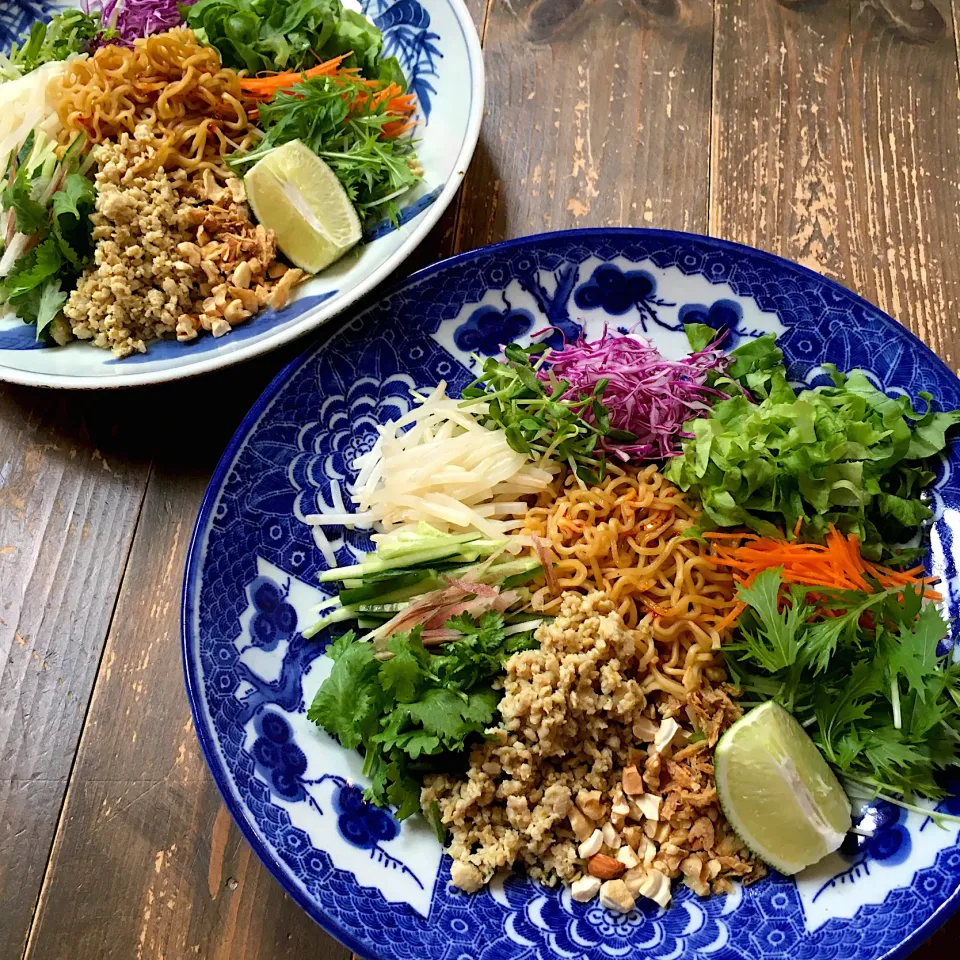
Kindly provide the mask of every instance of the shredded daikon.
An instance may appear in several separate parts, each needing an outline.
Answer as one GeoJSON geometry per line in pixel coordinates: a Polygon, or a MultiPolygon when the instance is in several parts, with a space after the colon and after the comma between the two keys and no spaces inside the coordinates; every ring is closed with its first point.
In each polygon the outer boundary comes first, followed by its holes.
{"type": "MultiPolygon", "coordinates": [[[[380,531],[394,531],[423,521],[448,534],[475,530],[490,538],[500,538],[518,524],[510,519],[523,514],[527,505],[517,498],[544,490],[552,480],[552,472],[511,448],[503,432],[481,426],[478,420],[486,411],[481,403],[462,409],[457,399],[446,396],[446,383],[441,382],[429,396],[414,395],[419,403],[400,418],[379,428],[380,436],[372,449],[354,462],[359,474],[351,497],[359,512],[351,525],[372,522],[380,531]]],[[[338,509],[338,519],[346,519],[338,509]]]]}
{"type": "Polygon", "coordinates": [[[13,151],[19,150],[32,130],[44,133],[54,139],[62,127],[56,111],[55,100],[50,91],[54,81],[63,75],[70,61],[50,61],[22,77],[0,84],[0,163],[6,163],[13,151]]]}
{"type": "Polygon", "coordinates": [[[333,569],[337,564],[336,555],[329,541],[320,526],[314,526],[312,530],[315,543],[323,555],[328,568],[333,569]]]}

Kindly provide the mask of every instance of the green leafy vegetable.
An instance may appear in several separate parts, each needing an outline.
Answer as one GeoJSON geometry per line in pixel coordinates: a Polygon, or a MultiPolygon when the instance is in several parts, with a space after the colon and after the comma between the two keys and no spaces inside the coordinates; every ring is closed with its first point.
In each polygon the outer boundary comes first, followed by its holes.
{"type": "Polygon", "coordinates": [[[336,666],[317,693],[308,714],[309,718],[337,737],[346,748],[355,748],[376,731],[376,712],[377,698],[374,693],[379,666],[372,644],[355,643],[355,634],[349,633],[333,642],[327,652],[328,656],[335,660],[336,666]]]}
{"type": "MultiPolygon", "coordinates": [[[[88,52],[92,43],[101,33],[101,17],[99,13],[86,13],[77,9],[68,9],[52,17],[48,23],[40,21],[35,22],[19,44],[15,43],[12,47],[8,62],[0,72],[0,80],[15,79],[32,71],[45,63],[64,60],[73,55],[88,52]]],[[[111,32],[107,31],[104,36],[110,40],[111,32]]]]}
{"type": "Polygon", "coordinates": [[[919,592],[908,586],[868,593],[823,590],[823,599],[814,605],[806,601],[807,588],[782,586],[780,568],[759,573],[750,587],[740,587],[738,597],[748,606],[740,621],[740,640],[723,649],[730,672],[749,700],[775,699],[802,722],[829,762],[849,781],[879,793],[938,799],[944,795],[936,773],[959,764],[956,748],[960,739],[960,666],[936,651],[947,634],[947,625],[933,604],[923,605],[919,592]]]}
{"type": "Polygon", "coordinates": [[[376,26],[359,13],[344,9],[340,0],[200,0],[192,5],[181,5],[180,11],[187,26],[194,30],[199,40],[217,48],[225,66],[246,71],[251,76],[267,71],[301,71],[346,52],[354,53],[344,64],[349,67],[359,66],[364,76],[375,79],[378,74],[377,62],[382,49],[382,34],[376,26]]]}
{"type": "Polygon", "coordinates": [[[799,653],[797,634],[798,627],[809,616],[810,608],[804,603],[805,589],[796,587],[792,592],[783,612],[779,612],[780,577],[772,577],[761,574],[752,585],[739,587],[738,599],[752,608],[755,614],[752,623],[741,621],[741,645],[745,653],[767,671],[773,673],[792,666],[796,661],[799,653]]]}
{"type": "Polygon", "coordinates": [[[61,289],[61,283],[60,279],[47,282],[42,286],[36,308],[37,339],[45,339],[49,327],[58,316],[68,298],[68,294],[61,289]]]}
{"type": "MultiPolygon", "coordinates": [[[[502,615],[491,612],[476,620],[462,614],[447,625],[462,632],[462,638],[440,648],[441,653],[432,654],[423,646],[419,629],[390,637],[383,660],[378,657],[372,644],[357,641],[352,632],[334,641],[326,653],[335,663],[308,710],[308,718],[333,735],[347,748],[363,747],[365,775],[371,779],[366,798],[379,805],[396,805],[401,820],[420,810],[420,786],[425,773],[450,766],[495,720],[499,698],[490,681],[501,672],[504,661],[516,651],[536,646],[531,633],[506,636],[502,615]]],[[[436,810],[431,821],[440,836],[443,832],[436,810]]]]}
{"type": "Polygon", "coordinates": [[[376,77],[384,87],[394,82],[405,94],[408,87],[407,80],[399,61],[396,57],[385,57],[378,62],[376,77]]]}
{"type": "Polygon", "coordinates": [[[545,345],[535,344],[525,348],[511,343],[505,350],[505,363],[489,357],[484,363],[480,377],[462,391],[463,407],[484,401],[489,409],[485,421],[502,428],[512,449],[524,454],[554,458],[568,464],[582,482],[594,485],[602,481],[606,471],[606,457],[598,447],[601,438],[619,433],[611,428],[609,413],[601,401],[607,381],[600,380],[592,394],[575,401],[561,399],[570,387],[568,381],[551,378],[549,384],[537,377],[535,358],[546,350],[545,345]],[[592,414],[592,423],[580,415],[588,408],[592,414]]]}
{"type": "Polygon", "coordinates": [[[79,275],[92,259],[93,250],[91,214],[95,203],[95,186],[82,172],[81,145],[75,142],[59,162],[52,141],[39,135],[29,139],[17,156],[10,159],[7,170],[6,186],[0,195],[5,232],[12,238],[0,258],[0,301],[25,322],[37,325],[37,339],[48,339],[55,334],[54,323],[79,275]]]}
{"type": "Polygon", "coordinates": [[[15,305],[27,295],[43,285],[48,279],[55,278],[63,263],[62,257],[55,241],[50,237],[25,256],[17,261],[12,272],[3,280],[3,289],[7,300],[15,305]]]}
{"type": "Polygon", "coordinates": [[[0,196],[0,202],[5,210],[11,210],[15,213],[17,231],[27,234],[34,234],[46,226],[48,219],[47,210],[45,206],[32,198],[29,179],[23,175],[17,177],[5,188],[0,196]]]}
{"type": "Polygon", "coordinates": [[[388,112],[388,102],[369,95],[371,90],[360,82],[343,78],[317,77],[297,84],[293,92],[280,92],[260,107],[259,123],[266,136],[254,151],[229,158],[230,165],[237,170],[245,170],[276,147],[293,140],[301,140],[331,167],[357,209],[361,219],[368,222],[396,215],[394,200],[422,179],[414,142],[407,137],[384,137],[384,126],[397,120],[396,114],[388,112]],[[361,105],[351,107],[360,95],[365,98],[361,105]]]}
{"type": "Polygon", "coordinates": [[[685,325],[684,329],[691,347],[692,353],[699,353],[711,346],[718,339],[718,334],[715,329],[705,324],[695,323],[685,325]]]}
{"type": "Polygon", "coordinates": [[[441,845],[446,847],[447,839],[447,832],[442,823],[438,801],[433,800],[429,806],[424,812],[427,819],[434,831],[441,845]]]}
{"type": "Polygon", "coordinates": [[[331,59],[345,53],[354,54],[345,63],[346,67],[359,66],[363,75],[369,79],[381,77],[378,60],[383,47],[383,37],[378,28],[361,13],[344,7],[332,35],[323,47],[321,60],[331,59]]]}
{"type": "MultiPolygon", "coordinates": [[[[771,335],[750,341],[733,353],[727,376],[716,378],[713,385],[727,393],[707,414],[686,424],[693,437],[684,441],[683,454],[668,464],[667,478],[702,498],[706,520],[716,527],[745,526],[763,535],[791,534],[800,519],[804,537],[821,542],[831,525],[860,539],[864,556],[875,561],[891,551],[888,545],[907,541],[932,513],[920,494],[935,478],[926,461],[944,448],[947,432],[960,422],[960,411],[935,413],[929,393],[919,395],[927,409],[918,413],[906,397],[889,397],[873,385],[862,370],[841,374],[830,364],[823,365],[834,384],[795,393],[787,379],[782,356],[771,335]]],[[[694,347],[702,341],[701,330],[688,331],[694,347]]]]}
{"type": "Polygon", "coordinates": [[[52,233],[65,260],[76,269],[82,269],[94,254],[89,216],[94,209],[96,193],[93,183],[84,175],[75,172],[67,175],[61,188],[51,198],[51,219],[52,233]]]}

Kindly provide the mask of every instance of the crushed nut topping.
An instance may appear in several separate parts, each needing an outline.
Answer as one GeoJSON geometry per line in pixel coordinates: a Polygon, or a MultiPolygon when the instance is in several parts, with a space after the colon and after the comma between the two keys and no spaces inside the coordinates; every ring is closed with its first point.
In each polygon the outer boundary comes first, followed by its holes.
{"type": "Polygon", "coordinates": [[[108,141],[95,148],[98,192],[94,220],[95,264],[84,273],[63,310],[75,337],[113,351],[118,358],[145,351],[148,341],[173,334],[181,341],[190,341],[205,331],[221,337],[265,307],[279,310],[289,302],[294,287],[308,275],[278,262],[275,235],[252,221],[240,180],[205,169],[199,174],[160,168],[151,171],[148,162],[156,153],[150,128],[141,124],[133,138],[124,132],[117,142],[108,141]]]}
{"type": "Polygon", "coordinates": [[[611,602],[602,595],[566,593],[558,617],[538,630],[539,649],[517,653],[506,662],[500,726],[487,732],[491,739],[473,749],[465,778],[437,775],[426,778],[421,798],[425,809],[435,802],[452,837],[448,852],[454,858],[453,884],[476,890],[478,874],[486,883],[496,871],[522,862],[531,876],[550,886],[564,880],[579,901],[597,897],[610,909],[629,911],[638,896],[669,904],[672,880],[678,879],[700,895],[729,892],[732,880],[755,881],[767,872],[741,845],[721,813],[714,784],[711,749],[717,738],[740,714],[727,686],[711,686],[707,680],[685,705],[662,691],[643,692],[645,629],[628,630],[611,602]],[[695,729],[706,738],[687,744],[695,729]]]}

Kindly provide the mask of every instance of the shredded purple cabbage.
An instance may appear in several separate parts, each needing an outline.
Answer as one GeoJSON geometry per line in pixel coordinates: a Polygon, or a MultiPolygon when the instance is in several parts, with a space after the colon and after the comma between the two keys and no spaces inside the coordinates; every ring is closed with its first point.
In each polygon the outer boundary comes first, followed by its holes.
{"type": "MultiPolygon", "coordinates": [[[[705,384],[710,371],[724,372],[729,360],[719,349],[711,348],[676,361],[666,360],[650,342],[641,337],[609,335],[606,331],[601,339],[591,342],[581,339],[547,355],[546,362],[538,373],[540,379],[549,383],[552,376],[570,383],[563,399],[573,399],[592,394],[599,381],[608,380],[602,401],[608,410],[611,428],[631,433],[637,438],[635,442],[623,443],[606,438],[601,443],[605,452],[623,461],[645,459],[663,460],[681,453],[680,441],[691,435],[682,430],[685,422],[710,408],[714,399],[723,394],[705,384]]],[[[587,420],[593,417],[588,407],[582,414],[587,420]]]]}
{"type": "MultiPolygon", "coordinates": [[[[126,45],[132,45],[135,39],[162,32],[180,25],[183,21],[179,12],[177,0],[85,0],[83,6],[86,13],[101,12],[104,29],[114,28],[120,36],[107,40],[102,38],[96,42],[97,46],[109,43],[120,43],[126,45]]],[[[187,0],[186,6],[190,4],[191,0],[187,0]]]]}

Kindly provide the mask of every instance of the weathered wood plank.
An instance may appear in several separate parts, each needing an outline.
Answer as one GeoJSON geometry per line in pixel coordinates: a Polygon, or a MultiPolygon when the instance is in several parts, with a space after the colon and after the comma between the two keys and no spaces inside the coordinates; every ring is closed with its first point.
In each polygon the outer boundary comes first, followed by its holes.
{"type": "MultiPolygon", "coordinates": [[[[712,173],[711,232],[776,251],[841,280],[912,328],[955,369],[960,361],[960,337],[953,309],[960,291],[960,267],[952,253],[960,232],[960,179],[957,174],[960,138],[956,53],[952,34],[932,44],[909,43],[874,7],[853,3],[749,4],[743,0],[718,0],[712,173]]],[[[946,2],[937,0],[940,13],[950,15],[946,2]]]]}
{"type": "Polygon", "coordinates": [[[148,463],[130,455],[130,421],[114,436],[118,422],[116,396],[59,394],[0,384],[0,740],[0,960],[20,958],[35,906],[108,626],[132,538],[147,477],[148,463]]]}
{"type": "MultiPolygon", "coordinates": [[[[949,7],[945,0],[850,2],[755,3],[750,0],[717,0],[710,221],[710,233],[772,250],[840,280],[906,323],[955,369],[960,361],[960,337],[955,312],[960,286],[960,265],[953,254],[960,242],[960,112],[955,41],[949,7]]],[[[917,952],[916,957],[941,957],[960,929],[958,920],[917,952]]]]}
{"type": "Polygon", "coordinates": [[[262,362],[188,384],[139,392],[124,399],[146,411],[183,404],[196,409],[213,397],[231,396],[230,409],[200,442],[190,443],[173,427],[160,426],[155,437],[156,459],[68,792],[51,864],[27,951],[28,957],[129,958],[292,958],[306,955],[342,960],[349,954],[332,943],[290,902],[255,857],[226,814],[200,753],[183,690],[178,617],[182,570],[195,515],[217,455],[245,411],[280,365],[298,351],[293,347],[262,362]]]}
{"type": "Polygon", "coordinates": [[[712,19],[712,0],[679,0],[666,4],[598,3],[586,0],[513,0],[492,5],[485,46],[489,77],[487,89],[488,115],[465,195],[458,242],[461,250],[516,236],[572,227],[633,224],[702,230],[706,224],[712,19]]]}

